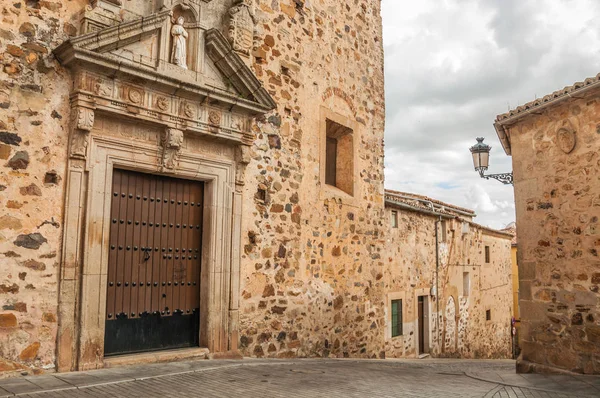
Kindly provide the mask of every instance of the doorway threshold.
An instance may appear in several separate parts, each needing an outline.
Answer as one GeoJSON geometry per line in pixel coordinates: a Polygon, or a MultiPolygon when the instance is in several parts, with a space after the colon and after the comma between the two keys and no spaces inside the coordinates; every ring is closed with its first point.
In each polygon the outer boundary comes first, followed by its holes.
{"type": "Polygon", "coordinates": [[[195,347],[194,348],[176,349],[141,353],[113,356],[104,358],[104,367],[109,368],[133,365],[167,362],[173,362],[182,360],[197,359],[208,359],[209,353],[209,348],[195,347]]]}
{"type": "Polygon", "coordinates": [[[418,355],[418,359],[425,359],[430,357],[430,354],[426,353],[424,354],[420,354],[418,355]]]}

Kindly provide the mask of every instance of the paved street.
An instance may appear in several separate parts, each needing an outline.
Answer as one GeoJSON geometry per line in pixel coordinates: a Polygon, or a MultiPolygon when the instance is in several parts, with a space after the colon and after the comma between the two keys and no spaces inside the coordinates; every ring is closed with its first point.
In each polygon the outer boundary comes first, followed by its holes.
{"type": "Polygon", "coordinates": [[[485,361],[424,359],[412,360],[359,361],[355,360],[296,360],[190,361],[107,369],[85,372],[37,376],[0,380],[0,397],[18,396],[35,398],[44,397],[64,398],[71,397],[250,397],[449,397],[600,397],[600,376],[573,376],[515,375],[513,361],[485,361]]]}

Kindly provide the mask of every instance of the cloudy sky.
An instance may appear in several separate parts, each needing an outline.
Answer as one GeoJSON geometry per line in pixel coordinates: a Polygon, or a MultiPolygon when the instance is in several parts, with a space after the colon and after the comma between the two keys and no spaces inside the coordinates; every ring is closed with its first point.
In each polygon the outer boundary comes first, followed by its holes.
{"type": "Polygon", "coordinates": [[[386,72],[386,188],[423,194],[444,201],[476,210],[479,223],[500,229],[515,219],[512,186],[506,186],[496,181],[481,179],[473,169],[469,148],[478,136],[483,136],[492,147],[489,173],[511,172],[511,158],[505,155],[492,125],[495,116],[519,105],[600,73],[600,0],[382,0],[386,72]]]}

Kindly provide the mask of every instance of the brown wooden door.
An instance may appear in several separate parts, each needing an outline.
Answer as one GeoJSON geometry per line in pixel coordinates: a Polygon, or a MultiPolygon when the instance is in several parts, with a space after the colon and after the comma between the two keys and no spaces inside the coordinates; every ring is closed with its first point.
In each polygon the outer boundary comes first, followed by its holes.
{"type": "Polygon", "coordinates": [[[425,339],[424,326],[425,321],[424,318],[424,297],[419,295],[418,300],[418,328],[419,350],[419,354],[424,353],[425,349],[425,342],[424,337],[425,339]]]}
{"type": "Polygon", "coordinates": [[[109,355],[174,348],[197,346],[199,337],[200,281],[203,206],[203,183],[114,169],[113,178],[110,239],[108,265],[106,323],[105,336],[105,355],[109,355]]]}

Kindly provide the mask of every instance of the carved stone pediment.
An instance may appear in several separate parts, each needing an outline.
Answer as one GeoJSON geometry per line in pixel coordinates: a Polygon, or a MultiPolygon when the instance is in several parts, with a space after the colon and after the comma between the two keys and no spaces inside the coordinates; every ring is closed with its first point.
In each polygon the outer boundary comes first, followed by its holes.
{"type": "MultiPolygon", "coordinates": [[[[187,133],[194,133],[237,144],[250,145],[254,137],[250,130],[252,117],[271,111],[276,105],[272,98],[232,46],[231,42],[217,28],[205,29],[195,21],[196,15],[181,5],[188,0],[172,0],[173,8],[85,34],[64,42],[53,52],[60,62],[74,72],[74,87],[71,102],[79,107],[96,112],[108,113],[153,123],[187,133]],[[174,58],[174,38],[178,40],[174,58]]],[[[78,156],[84,156],[85,146],[79,144],[78,156]]]]}
{"type": "Polygon", "coordinates": [[[213,103],[217,102],[232,109],[237,109],[249,115],[256,115],[265,113],[275,108],[275,103],[248,66],[243,61],[220,31],[215,28],[205,30],[193,21],[193,14],[186,18],[185,27],[190,34],[187,45],[189,50],[188,70],[171,63],[171,30],[174,23],[173,10],[168,9],[152,15],[82,35],[64,42],[54,52],[57,58],[64,66],[77,70],[87,70],[111,76],[117,75],[131,78],[168,92],[178,92],[182,96],[189,96],[213,103]]]}

